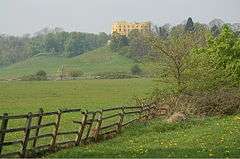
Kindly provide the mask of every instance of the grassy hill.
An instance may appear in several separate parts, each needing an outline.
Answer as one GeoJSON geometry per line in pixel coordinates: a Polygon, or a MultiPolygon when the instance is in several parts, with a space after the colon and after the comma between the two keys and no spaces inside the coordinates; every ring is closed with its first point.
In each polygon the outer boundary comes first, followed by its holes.
{"type": "Polygon", "coordinates": [[[42,70],[46,71],[50,75],[55,75],[59,74],[58,71],[63,64],[66,69],[75,69],[80,70],[87,74],[93,74],[103,72],[121,71],[128,72],[134,63],[132,60],[122,56],[114,53],[107,47],[103,47],[93,51],[88,52],[79,56],[71,58],[42,55],[37,57],[33,57],[24,61],[14,64],[4,68],[0,68],[0,78],[12,78],[32,74],[38,71],[38,70],[42,70]]]}
{"type": "Polygon", "coordinates": [[[119,136],[110,140],[97,144],[89,145],[82,147],[77,147],[61,151],[47,157],[62,158],[98,158],[96,157],[105,158],[109,157],[111,158],[120,157],[127,158],[131,157],[140,158],[158,157],[171,158],[182,158],[186,157],[191,158],[215,158],[219,157],[224,158],[231,157],[236,158],[240,158],[240,140],[239,136],[240,126],[240,115],[236,116],[230,116],[222,118],[218,118],[216,117],[203,120],[199,119],[195,119],[184,123],[172,124],[165,123],[160,119],[156,119],[146,124],[142,123],[138,123],[124,130],[122,134],[119,136]]]}

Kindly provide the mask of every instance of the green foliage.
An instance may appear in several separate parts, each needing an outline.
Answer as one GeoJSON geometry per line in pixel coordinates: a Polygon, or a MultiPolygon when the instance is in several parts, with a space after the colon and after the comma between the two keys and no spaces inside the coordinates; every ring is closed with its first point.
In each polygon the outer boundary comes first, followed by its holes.
{"type": "Polygon", "coordinates": [[[199,54],[195,56],[198,56],[195,58],[198,62],[204,69],[206,73],[206,77],[202,79],[206,82],[208,81],[212,84],[208,86],[210,87],[212,86],[216,87],[224,85],[226,86],[231,85],[239,85],[240,77],[240,39],[228,26],[224,26],[219,36],[215,38],[210,38],[207,47],[200,49],[196,52],[199,54]]]}
{"type": "Polygon", "coordinates": [[[21,77],[21,80],[24,81],[42,81],[47,80],[47,73],[45,71],[41,70],[32,75],[29,75],[21,77]]]}
{"type": "Polygon", "coordinates": [[[138,66],[140,65],[135,64],[137,65],[134,65],[131,69],[131,73],[134,75],[141,75],[142,73],[142,69],[138,66]]]}
{"type": "Polygon", "coordinates": [[[57,31],[51,32],[47,32],[47,30],[45,34],[40,34],[37,36],[31,37],[27,36],[21,37],[17,37],[4,35],[0,36],[0,65],[9,65],[28,58],[41,53],[47,53],[52,55],[65,56],[70,56],[70,57],[79,55],[85,52],[104,46],[107,42],[109,38],[107,34],[105,33],[96,34],[76,32],[65,32],[58,29],[54,29],[57,31]]]}
{"type": "Polygon", "coordinates": [[[133,78],[137,78],[137,76],[132,75],[126,72],[105,72],[101,73],[95,74],[95,78],[100,79],[126,79],[133,78]]]}
{"type": "Polygon", "coordinates": [[[138,30],[134,30],[130,32],[128,37],[129,43],[129,47],[130,51],[128,55],[131,58],[137,60],[141,60],[146,56],[147,56],[150,51],[150,46],[148,42],[148,36],[151,36],[146,33],[140,32],[138,30]]]}
{"type": "Polygon", "coordinates": [[[81,71],[77,70],[70,70],[72,71],[68,71],[67,74],[71,77],[80,77],[84,75],[85,74],[81,71]]]}
{"type": "Polygon", "coordinates": [[[121,48],[128,45],[128,41],[127,37],[118,33],[114,32],[111,37],[110,47],[113,51],[117,51],[121,48]]]}
{"type": "Polygon", "coordinates": [[[214,25],[211,29],[212,36],[215,37],[219,36],[220,32],[220,27],[219,29],[217,25],[214,25]]]}
{"type": "Polygon", "coordinates": [[[189,74],[189,70],[193,68],[193,67],[197,67],[194,62],[191,62],[191,58],[192,50],[199,47],[205,46],[206,44],[208,33],[207,29],[201,26],[197,27],[194,32],[185,32],[183,25],[173,27],[171,31],[169,36],[166,40],[158,37],[154,37],[150,40],[152,51],[156,53],[155,58],[150,57],[156,64],[159,68],[158,77],[161,81],[171,83],[176,86],[178,92],[182,92],[188,87],[188,83],[193,79],[189,74]]]}
{"type": "Polygon", "coordinates": [[[217,66],[218,68],[226,70],[227,74],[231,76],[237,80],[240,80],[240,38],[238,38],[234,32],[227,26],[224,26],[219,38],[216,39],[209,43],[209,46],[208,51],[213,54],[214,58],[216,61],[217,66]]]}
{"type": "Polygon", "coordinates": [[[155,26],[154,30],[155,28],[155,31],[156,35],[161,38],[164,39],[168,38],[170,29],[168,24],[165,25],[160,27],[155,26]]]}

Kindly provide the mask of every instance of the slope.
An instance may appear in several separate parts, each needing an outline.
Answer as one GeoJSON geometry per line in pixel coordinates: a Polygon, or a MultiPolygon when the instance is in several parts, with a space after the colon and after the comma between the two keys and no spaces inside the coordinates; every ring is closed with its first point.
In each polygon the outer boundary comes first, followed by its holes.
{"type": "Polygon", "coordinates": [[[54,75],[58,74],[58,71],[63,64],[67,68],[73,68],[81,71],[87,74],[93,74],[103,72],[121,71],[128,72],[134,63],[132,60],[117,54],[113,53],[110,49],[106,47],[102,47],[93,51],[91,51],[76,57],[70,58],[65,57],[49,56],[44,55],[30,58],[26,60],[9,66],[4,68],[0,68],[0,78],[14,78],[34,73],[40,70],[44,70],[50,75],[54,75]]]}

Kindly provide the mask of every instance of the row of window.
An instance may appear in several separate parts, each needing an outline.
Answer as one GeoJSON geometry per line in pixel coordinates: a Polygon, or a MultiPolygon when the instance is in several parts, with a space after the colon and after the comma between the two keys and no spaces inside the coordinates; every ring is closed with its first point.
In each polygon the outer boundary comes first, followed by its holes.
{"type": "Polygon", "coordinates": [[[137,28],[141,27],[139,28],[147,27],[149,26],[147,26],[140,25],[139,27],[139,25],[133,26],[128,26],[122,25],[118,25],[114,27],[121,28],[137,28]]]}
{"type": "Polygon", "coordinates": [[[115,32],[127,32],[128,30],[128,32],[134,29],[114,29],[115,32]]]}

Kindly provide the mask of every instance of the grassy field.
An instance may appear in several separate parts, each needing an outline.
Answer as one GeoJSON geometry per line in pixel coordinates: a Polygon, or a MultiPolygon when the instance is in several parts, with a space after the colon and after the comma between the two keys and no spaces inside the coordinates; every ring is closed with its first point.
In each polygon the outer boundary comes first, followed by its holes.
{"type": "MultiPolygon", "coordinates": [[[[40,81],[24,82],[22,81],[0,82],[0,114],[6,113],[13,114],[25,114],[29,112],[37,112],[42,107],[46,113],[46,111],[55,111],[61,108],[78,108],[90,110],[99,110],[102,108],[129,105],[135,105],[134,96],[145,96],[152,91],[155,84],[151,79],[128,79],[124,80],[90,80],[68,81],[40,81]]],[[[73,124],[72,120],[81,120],[82,116],[78,113],[68,114],[62,116],[60,131],[77,131],[80,125],[73,124]]],[[[20,127],[25,127],[25,120],[10,120],[8,124],[9,128],[20,127]]],[[[6,141],[11,141],[23,138],[23,132],[19,133],[6,135],[6,141]]],[[[18,146],[9,146],[4,149],[4,153],[11,152],[21,148],[18,146]]],[[[50,127],[41,130],[40,134],[52,133],[53,129],[54,128],[50,127]]],[[[63,136],[57,140],[62,141],[71,140],[75,138],[75,136],[71,136],[63,136]]],[[[56,117],[52,116],[53,117],[44,118],[44,123],[54,122],[56,117]]],[[[51,142],[49,138],[39,140],[39,145],[51,142]]],[[[36,123],[37,119],[32,122],[36,123]]]]}
{"type": "Polygon", "coordinates": [[[127,104],[134,104],[134,99],[133,101],[134,96],[143,96],[151,92],[154,86],[153,80],[149,79],[127,79],[123,80],[90,80],[68,81],[49,81],[15,82],[16,81],[8,82],[0,82],[0,113],[7,112],[13,114],[25,113],[31,111],[35,112],[41,107],[48,111],[56,110],[59,108],[87,108],[91,110],[99,109],[103,107],[112,106],[117,106],[127,104]]]}
{"type": "Polygon", "coordinates": [[[71,58],[64,57],[50,56],[43,56],[33,57],[24,61],[14,64],[4,68],[0,68],[0,79],[9,78],[13,78],[25,75],[33,74],[40,70],[44,70],[50,75],[59,75],[58,70],[64,65],[66,69],[71,69],[80,70],[87,74],[92,74],[104,72],[121,71],[126,72],[130,72],[130,68],[134,65],[134,62],[130,59],[112,52],[109,48],[105,47],[93,51],[82,54],[82,55],[71,58]]]}
{"type": "Polygon", "coordinates": [[[79,158],[83,157],[92,158],[99,157],[103,158],[108,157],[123,157],[127,158],[132,157],[137,157],[146,158],[153,157],[176,158],[174,157],[181,158],[185,157],[192,158],[214,158],[218,157],[225,158],[229,157],[240,158],[240,140],[239,136],[240,128],[240,115],[236,116],[232,116],[221,118],[210,118],[203,120],[197,119],[189,121],[185,123],[171,124],[164,123],[161,119],[156,119],[146,124],[142,123],[138,123],[125,129],[123,133],[119,136],[110,140],[102,142],[99,144],[88,145],[83,147],[78,147],[61,151],[47,157],[62,158],[79,158]]]}

